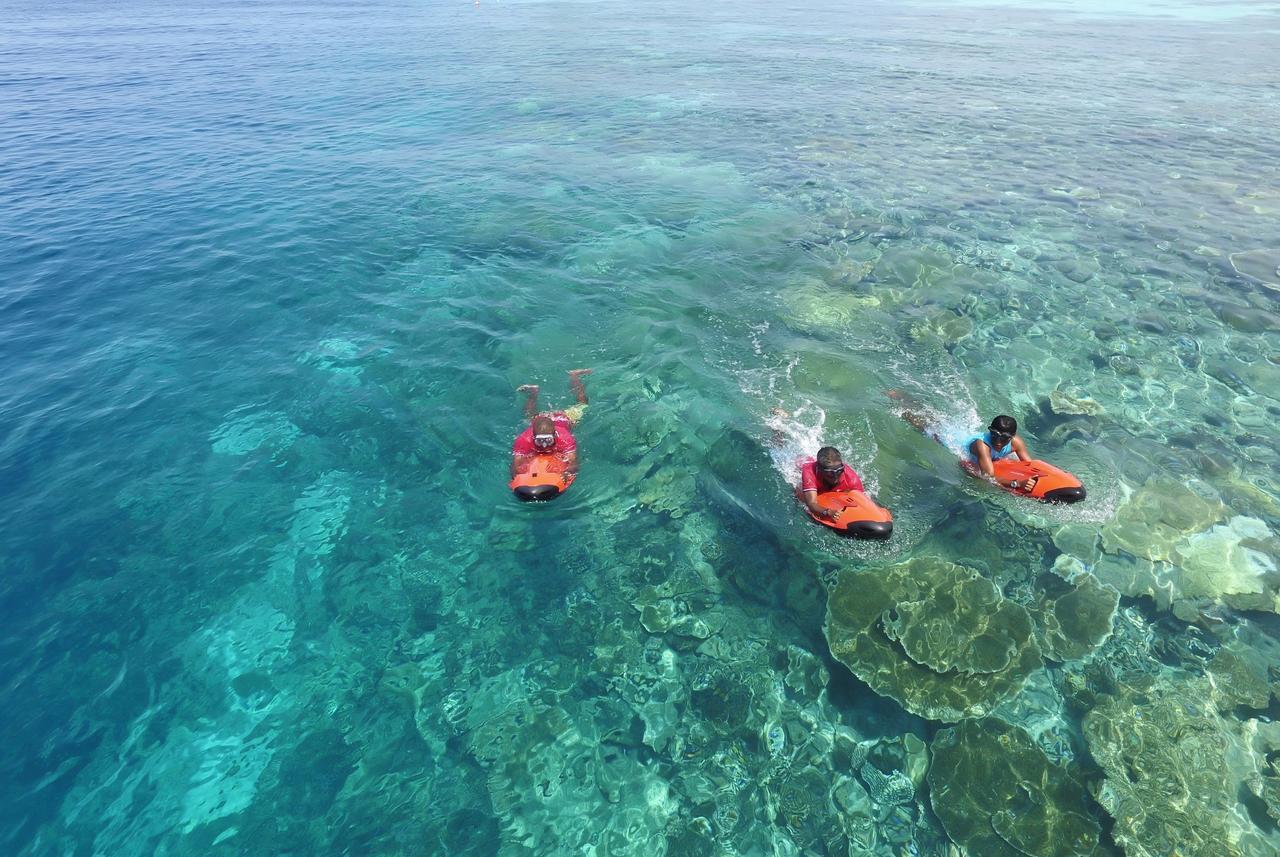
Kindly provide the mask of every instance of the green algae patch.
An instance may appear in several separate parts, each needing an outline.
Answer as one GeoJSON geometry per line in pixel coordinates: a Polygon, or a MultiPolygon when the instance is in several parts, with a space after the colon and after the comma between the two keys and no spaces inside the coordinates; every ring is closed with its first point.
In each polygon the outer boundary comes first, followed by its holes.
{"type": "Polygon", "coordinates": [[[829,596],[826,633],[832,654],[879,694],[893,698],[911,712],[928,719],[950,721],[986,715],[997,703],[1016,692],[1042,662],[1027,609],[1003,597],[998,588],[972,569],[934,557],[916,557],[871,573],[843,574],[829,596]]]}
{"type": "Polygon", "coordinates": [[[1086,857],[1100,853],[1100,826],[1089,810],[1090,802],[1084,787],[1064,768],[1053,764],[1025,731],[996,718],[966,721],[938,733],[931,746],[933,761],[928,777],[932,806],[950,837],[973,854],[988,857],[1086,857]]]}

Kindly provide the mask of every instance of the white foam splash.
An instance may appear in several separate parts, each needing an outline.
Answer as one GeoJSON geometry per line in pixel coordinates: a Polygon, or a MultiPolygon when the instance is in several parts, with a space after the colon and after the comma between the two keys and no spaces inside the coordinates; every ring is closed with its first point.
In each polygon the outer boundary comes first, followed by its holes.
{"type": "Polygon", "coordinates": [[[772,431],[772,441],[768,449],[775,468],[789,484],[798,484],[800,477],[799,460],[813,456],[817,450],[824,445],[823,439],[827,413],[820,407],[808,402],[788,413],[780,409],[773,410],[766,419],[764,424],[772,431]]]}

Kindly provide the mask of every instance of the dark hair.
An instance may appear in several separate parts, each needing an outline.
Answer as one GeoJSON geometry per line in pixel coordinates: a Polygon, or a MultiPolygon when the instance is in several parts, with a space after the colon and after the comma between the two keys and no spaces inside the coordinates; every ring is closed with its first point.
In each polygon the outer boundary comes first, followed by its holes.
{"type": "Polygon", "coordinates": [[[1006,415],[997,415],[991,422],[989,426],[989,431],[1011,437],[1017,433],[1017,423],[1015,419],[1006,415]]]}
{"type": "Polygon", "coordinates": [[[835,447],[827,446],[818,450],[816,457],[818,463],[827,466],[842,463],[842,459],[838,450],[835,447]]]}
{"type": "Polygon", "coordinates": [[[553,433],[555,428],[553,419],[545,414],[539,414],[532,419],[531,426],[535,434],[540,433],[553,433]]]}

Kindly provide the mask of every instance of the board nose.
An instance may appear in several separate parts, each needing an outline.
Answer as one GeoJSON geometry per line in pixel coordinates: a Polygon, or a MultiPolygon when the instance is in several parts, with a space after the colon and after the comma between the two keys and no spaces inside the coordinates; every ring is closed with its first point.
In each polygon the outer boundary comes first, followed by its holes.
{"type": "Polygon", "coordinates": [[[1044,498],[1046,501],[1059,503],[1074,503],[1084,500],[1086,496],[1086,492],[1084,486],[1075,486],[1071,487],[1065,487],[1052,490],[1045,493],[1044,498]]]}
{"type": "Polygon", "coordinates": [[[846,527],[846,532],[855,537],[865,539],[886,540],[892,535],[893,525],[891,521],[880,522],[872,521],[856,521],[851,523],[846,527]]]}
{"type": "Polygon", "coordinates": [[[554,499],[560,492],[555,485],[544,485],[520,486],[514,489],[514,493],[519,500],[527,502],[532,501],[544,501],[554,499]]]}

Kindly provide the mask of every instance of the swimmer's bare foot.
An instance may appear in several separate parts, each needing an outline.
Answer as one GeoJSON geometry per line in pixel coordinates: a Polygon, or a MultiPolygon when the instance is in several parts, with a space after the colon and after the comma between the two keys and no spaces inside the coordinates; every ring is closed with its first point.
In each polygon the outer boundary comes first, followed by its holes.
{"type": "Polygon", "coordinates": [[[539,386],[532,384],[525,384],[517,387],[516,392],[523,393],[537,393],[539,390],[539,386]]]}
{"type": "Polygon", "coordinates": [[[789,418],[790,414],[782,408],[778,407],[770,408],[770,415],[785,418],[789,418]]]}
{"type": "Polygon", "coordinates": [[[902,391],[894,389],[886,390],[886,396],[891,399],[898,402],[906,402],[906,396],[902,391]]]}
{"type": "Polygon", "coordinates": [[[575,378],[582,376],[588,375],[592,372],[592,368],[580,368],[567,371],[569,376],[575,378]]]}

